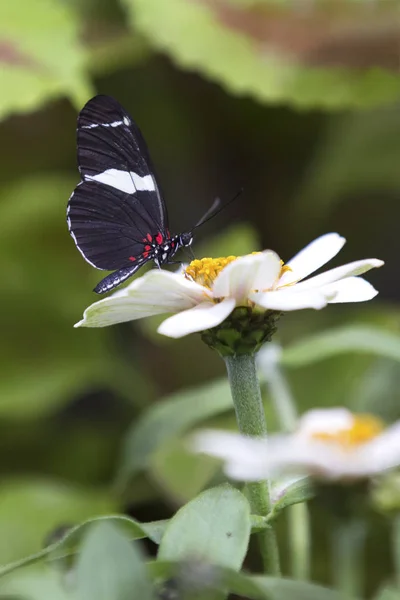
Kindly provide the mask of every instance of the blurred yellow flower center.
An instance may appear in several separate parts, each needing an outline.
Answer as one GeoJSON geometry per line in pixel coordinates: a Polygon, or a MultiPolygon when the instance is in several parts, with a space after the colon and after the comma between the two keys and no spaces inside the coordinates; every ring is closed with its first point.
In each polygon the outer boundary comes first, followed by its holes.
{"type": "MultiPolygon", "coordinates": [[[[186,269],[184,273],[185,277],[200,284],[209,289],[211,289],[215,279],[224,268],[239,257],[233,255],[226,257],[197,259],[193,260],[186,269]]],[[[287,271],[291,271],[290,267],[284,266],[283,261],[280,276],[287,271]]],[[[252,255],[260,254],[260,252],[253,252],[252,255]]]]}
{"type": "Polygon", "coordinates": [[[352,425],[349,427],[330,432],[326,431],[316,432],[312,434],[312,438],[326,442],[335,443],[348,448],[358,446],[370,441],[381,433],[384,428],[383,422],[378,418],[372,415],[367,414],[354,415],[352,425]]]}
{"type": "Polygon", "coordinates": [[[211,289],[213,282],[222,269],[239,257],[234,256],[228,256],[228,257],[196,259],[191,262],[185,271],[185,277],[202,285],[210,289],[211,289]]]}

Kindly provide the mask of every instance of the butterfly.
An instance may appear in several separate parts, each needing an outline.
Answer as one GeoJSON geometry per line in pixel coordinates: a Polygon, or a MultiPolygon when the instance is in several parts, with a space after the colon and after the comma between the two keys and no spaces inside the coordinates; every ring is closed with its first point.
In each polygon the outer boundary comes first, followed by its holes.
{"type": "Polygon", "coordinates": [[[194,229],[216,214],[216,209],[219,205],[219,198],[191,231],[175,235],[169,234],[167,210],[156,177],[145,141],[138,127],[126,110],[111,96],[99,95],[88,101],[78,116],[77,135],[78,164],[81,180],[70,197],[67,208],[67,222],[69,231],[78,249],[86,261],[97,269],[114,271],[99,282],[94,291],[100,294],[111,291],[138,271],[146,262],[153,261],[158,267],[171,262],[178,249],[192,245],[194,229]]]}

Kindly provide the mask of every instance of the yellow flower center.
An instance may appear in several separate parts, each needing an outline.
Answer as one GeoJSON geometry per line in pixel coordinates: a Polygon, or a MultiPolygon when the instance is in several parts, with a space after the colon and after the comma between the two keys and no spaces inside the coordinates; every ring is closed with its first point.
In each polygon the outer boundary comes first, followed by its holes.
{"type": "Polygon", "coordinates": [[[195,259],[191,262],[184,272],[186,278],[196,282],[210,289],[211,289],[213,282],[219,273],[229,264],[239,257],[233,256],[228,256],[229,257],[195,259]]]}
{"type": "Polygon", "coordinates": [[[312,438],[326,442],[338,444],[346,449],[350,449],[370,441],[381,433],[384,428],[383,422],[378,418],[372,415],[366,414],[361,414],[357,415],[353,415],[353,421],[350,427],[339,429],[335,431],[315,432],[312,434],[312,438]]]}
{"type": "MultiPolygon", "coordinates": [[[[196,259],[189,264],[184,273],[185,277],[200,284],[209,289],[210,290],[215,279],[226,266],[240,257],[232,256],[225,257],[196,259]]],[[[284,266],[283,261],[281,261],[282,267],[280,275],[281,276],[287,271],[291,270],[289,266],[284,266]]],[[[260,254],[260,252],[253,252],[252,255],[260,254]]]]}

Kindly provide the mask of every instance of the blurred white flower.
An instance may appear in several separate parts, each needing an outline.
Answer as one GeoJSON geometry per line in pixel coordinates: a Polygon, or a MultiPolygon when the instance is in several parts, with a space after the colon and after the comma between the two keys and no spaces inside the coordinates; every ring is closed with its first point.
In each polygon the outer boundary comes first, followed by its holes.
{"type": "Polygon", "coordinates": [[[200,431],[192,437],[191,446],[194,451],[208,454],[223,460],[225,473],[232,478],[247,481],[256,481],[282,475],[308,475],[315,478],[334,480],[367,478],[400,465],[400,421],[385,429],[379,419],[371,415],[356,415],[344,408],[310,410],[300,418],[296,431],[290,434],[275,434],[267,440],[246,437],[233,433],[215,430],[200,431]]]}
{"type": "Polygon", "coordinates": [[[304,281],[302,280],[337,255],[346,240],[336,233],[329,233],[317,239],[307,246],[285,265],[274,251],[270,250],[241,257],[230,256],[225,258],[194,260],[183,273],[172,273],[161,270],[152,270],[134,281],[124,289],[91,305],[85,310],[83,319],[75,326],[101,327],[163,313],[176,313],[161,324],[158,331],[164,335],[175,338],[213,328],[221,324],[236,307],[250,307],[255,311],[277,311],[281,312],[308,308],[321,309],[329,303],[369,301],[378,293],[371,284],[358,275],[384,264],[380,259],[359,260],[331,270],[304,281]]]}

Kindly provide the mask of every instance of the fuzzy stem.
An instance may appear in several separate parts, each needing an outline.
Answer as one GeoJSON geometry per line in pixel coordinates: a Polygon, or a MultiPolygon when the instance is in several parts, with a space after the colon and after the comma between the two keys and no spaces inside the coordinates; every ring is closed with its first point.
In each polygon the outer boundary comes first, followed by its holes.
{"type": "MultiPolygon", "coordinates": [[[[305,502],[288,507],[287,512],[288,516],[291,574],[294,578],[306,580],[310,578],[311,548],[310,519],[308,506],[305,502]]],[[[279,364],[279,348],[274,345],[267,349],[269,353],[269,361],[265,360],[263,364],[268,389],[282,430],[286,432],[294,431],[298,419],[296,403],[287,380],[279,364]]]]}
{"type": "MultiPolygon", "coordinates": [[[[241,433],[248,436],[267,437],[266,422],[256,370],[254,355],[225,356],[229,381],[239,429],[241,433]]],[[[274,530],[270,528],[256,534],[259,541],[265,572],[275,575],[280,575],[278,548],[274,530]]],[[[247,490],[252,512],[257,515],[266,516],[270,511],[270,496],[269,485],[267,481],[261,481],[247,484],[247,490]]]]}

